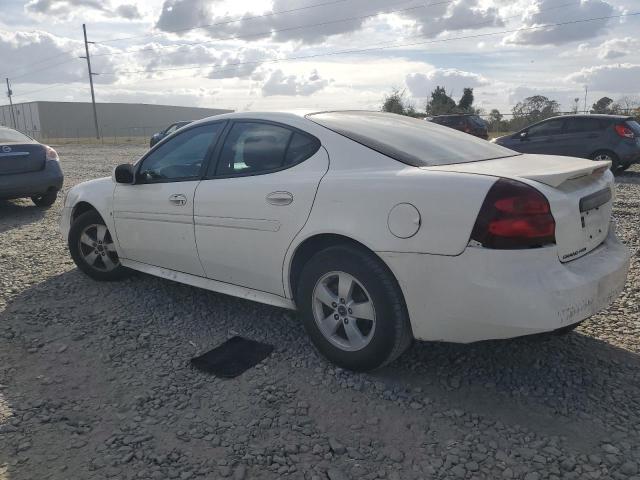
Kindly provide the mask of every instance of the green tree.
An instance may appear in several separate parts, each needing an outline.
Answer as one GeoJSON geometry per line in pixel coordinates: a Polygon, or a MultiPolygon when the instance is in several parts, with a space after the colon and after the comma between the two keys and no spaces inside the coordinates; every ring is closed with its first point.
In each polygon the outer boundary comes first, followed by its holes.
{"type": "Polygon", "coordinates": [[[475,109],[473,108],[474,96],[473,92],[473,88],[464,88],[462,97],[458,103],[458,111],[461,113],[476,113],[475,109]]]}
{"type": "Polygon", "coordinates": [[[495,132],[503,132],[508,130],[507,122],[504,121],[504,115],[497,109],[492,109],[488,116],[487,121],[490,131],[495,132]]]}
{"type": "Polygon", "coordinates": [[[400,90],[396,88],[393,88],[391,93],[384,96],[383,100],[382,111],[392,113],[404,115],[406,114],[406,108],[407,110],[405,95],[405,90],[400,90]]]}
{"type": "Polygon", "coordinates": [[[528,125],[559,114],[559,104],[556,100],[551,100],[545,96],[539,95],[535,95],[517,103],[512,109],[513,117],[510,123],[511,130],[518,130],[528,125]]]}
{"type": "Polygon", "coordinates": [[[612,114],[612,105],[614,102],[612,98],[606,97],[601,97],[597,102],[592,105],[591,113],[596,114],[612,114]]]}
{"type": "Polygon", "coordinates": [[[446,92],[444,87],[437,86],[431,93],[431,97],[426,106],[426,113],[430,116],[434,116],[452,113],[455,113],[457,107],[456,103],[446,92]]]}

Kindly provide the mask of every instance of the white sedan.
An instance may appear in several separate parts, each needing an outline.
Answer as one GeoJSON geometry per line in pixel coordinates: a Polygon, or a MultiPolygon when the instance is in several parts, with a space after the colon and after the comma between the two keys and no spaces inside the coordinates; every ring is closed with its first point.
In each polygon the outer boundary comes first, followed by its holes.
{"type": "Polygon", "coordinates": [[[413,340],[464,342],[521,336],[549,331],[566,331],[610,304],[623,289],[629,265],[629,251],[617,239],[611,218],[614,184],[608,163],[564,157],[521,154],[433,123],[380,112],[343,111],[311,113],[232,113],[197,121],[166,138],[133,164],[118,165],[112,176],[75,185],[66,198],[60,223],[74,261],[82,271],[98,281],[123,278],[132,269],[184,283],[297,311],[317,349],[333,362],[348,369],[370,370],[387,364],[404,352],[413,340]]]}

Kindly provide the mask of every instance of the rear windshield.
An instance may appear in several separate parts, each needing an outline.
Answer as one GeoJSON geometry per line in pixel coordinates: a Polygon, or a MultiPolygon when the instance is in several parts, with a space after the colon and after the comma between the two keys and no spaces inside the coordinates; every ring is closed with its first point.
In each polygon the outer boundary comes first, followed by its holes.
{"type": "Polygon", "coordinates": [[[629,120],[626,122],[632,130],[636,135],[640,135],[640,123],[634,120],[629,120]]]}
{"type": "Polygon", "coordinates": [[[0,128],[0,143],[33,143],[33,139],[19,132],[12,129],[6,128],[0,128]]]}
{"type": "Polygon", "coordinates": [[[406,164],[418,167],[455,164],[515,156],[519,154],[511,150],[464,133],[429,122],[400,115],[378,112],[342,111],[344,112],[327,112],[307,115],[308,119],[376,151],[406,164]]]}

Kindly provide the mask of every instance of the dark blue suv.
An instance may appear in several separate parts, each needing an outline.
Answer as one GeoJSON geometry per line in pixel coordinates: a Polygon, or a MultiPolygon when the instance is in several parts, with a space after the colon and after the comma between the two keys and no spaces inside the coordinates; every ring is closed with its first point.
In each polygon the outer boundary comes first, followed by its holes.
{"type": "Polygon", "coordinates": [[[597,115],[570,115],[550,118],[527,127],[517,133],[497,138],[492,141],[515,151],[526,153],[548,154],[568,156],[611,161],[613,171],[626,169],[633,164],[640,162],[640,124],[632,117],[609,115],[597,115]]]}

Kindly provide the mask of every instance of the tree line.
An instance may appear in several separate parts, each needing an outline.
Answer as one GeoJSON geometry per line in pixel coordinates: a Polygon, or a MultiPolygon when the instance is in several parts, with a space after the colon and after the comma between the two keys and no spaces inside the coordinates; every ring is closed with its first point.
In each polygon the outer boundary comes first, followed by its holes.
{"type": "MultiPolygon", "coordinates": [[[[568,112],[561,112],[560,103],[542,95],[536,95],[528,97],[516,104],[508,115],[503,114],[497,109],[492,109],[487,115],[483,109],[474,107],[474,99],[473,88],[464,88],[462,97],[456,102],[443,86],[437,86],[429,95],[423,111],[417,110],[414,103],[407,98],[406,91],[394,88],[383,98],[381,111],[388,112],[420,118],[451,114],[476,114],[482,116],[488,124],[490,130],[496,132],[517,131],[529,125],[554,116],[579,113],[580,98],[575,98],[568,112]]],[[[593,104],[589,112],[593,114],[616,114],[634,116],[640,120],[640,101],[631,97],[623,97],[617,101],[607,97],[603,97],[593,104]]]]}

